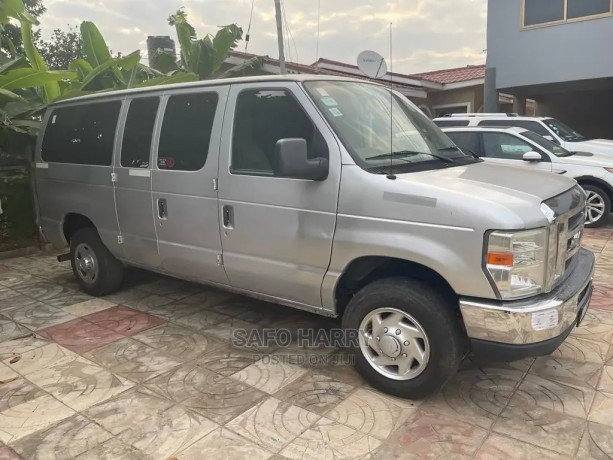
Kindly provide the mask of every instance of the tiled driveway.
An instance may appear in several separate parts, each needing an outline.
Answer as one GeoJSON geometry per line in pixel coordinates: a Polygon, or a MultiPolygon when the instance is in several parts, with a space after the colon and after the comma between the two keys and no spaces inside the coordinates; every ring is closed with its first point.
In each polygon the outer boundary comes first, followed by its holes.
{"type": "Polygon", "coordinates": [[[419,403],[392,398],[369,389],[350,367],[342,366],[344,356],[339,350],[232,346],[229,333],[234,329],[334,327],[334,321],[142,272],[131,272],[123,291],[103,299],[92,299],[78,290],[67,263],[59,264],[49,255],[0,261],[0,459],[153,459],[368,458],[473,458],[488,459],[613,458],[613,229],[586,231],[585,245],[597,253],[596,292],[585,323],[551,356],[503,365],[465,362],[462,371],[437,395],[419,403]],[[328,366],[314,366],[307,363],[326,357],[328,366]]]}

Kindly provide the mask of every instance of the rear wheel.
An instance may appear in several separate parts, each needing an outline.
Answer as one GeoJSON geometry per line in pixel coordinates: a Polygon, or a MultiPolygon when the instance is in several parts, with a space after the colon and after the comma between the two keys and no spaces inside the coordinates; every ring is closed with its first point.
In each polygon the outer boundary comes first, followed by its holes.
{"type": "Polygon", "coordinates": [[[586,215],[586,227],[599,227],[603,225],[607,222],[611,209],[611,202],[606,192],[599,187],[591,185],[585,185],[583,188],[587,194],[586,215]]]}
{"type": "Polygon", "coordinates": [[[440,294],[421,282],[404,278],[389,278],[372,283],[357,293],[349,304],[343,317],[343,328],[358,331],[358,343],[350,350],[358,370],[368,383],[380,390],[393,395],[413,399],[422,398],[437,391],[458,369],[466,342],[460,324],[460,318],[453,308],[440,294]]]}
{"type": "Polygon", "coordinates": [[[77,231],[70,240],[71,256],[71,262],[74,276],[85,292],[94,296],[101,296],[115,292],[120,288],[123,277],[123,265],[110,252],[103,244],[96,230],[91,228],[86,228],[77,231]]]}

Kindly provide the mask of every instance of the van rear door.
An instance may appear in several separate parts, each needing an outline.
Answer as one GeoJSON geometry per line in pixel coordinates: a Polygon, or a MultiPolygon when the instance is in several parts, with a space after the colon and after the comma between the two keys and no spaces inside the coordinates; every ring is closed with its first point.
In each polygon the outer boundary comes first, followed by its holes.
{"type": "Polygon", "coordinates": [[[152,170],[153,204],[159,253],[163,270],[173,275],[191,280],[227,284],[228,280],[221,264],[221,249],[220,232],[217,208],[217,193],[216,186],[220,138],[224,112],[229,86],[195,88],[172,92],[164,96],[162,105],[164,114],[158,134],[156,160],[152,170]]]}
{"type": "Polygon", "coordinates": [[[123,258],[132,263],[145,267],[160,268],[160,263],[152,206],[151,175],[152,140],[160,102],[160,96],[138,97],[127,101],[124,105],[123,127],[120,131],[121,141],[120,154],[116,156],[114,169],[115,177],[115,195],[117,215],[122,243],[123,258]]]}

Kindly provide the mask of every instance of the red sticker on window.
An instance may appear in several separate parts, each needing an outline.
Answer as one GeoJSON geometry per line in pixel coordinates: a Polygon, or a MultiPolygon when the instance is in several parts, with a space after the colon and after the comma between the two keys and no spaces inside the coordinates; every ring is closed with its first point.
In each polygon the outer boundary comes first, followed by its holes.
{"type": "Polygon", "coordinates": [[[162,169],[169,169],[174,167],[175,165],[175,161],[174,157],[162,157],[158,159],[158,167],[162,169]]]}

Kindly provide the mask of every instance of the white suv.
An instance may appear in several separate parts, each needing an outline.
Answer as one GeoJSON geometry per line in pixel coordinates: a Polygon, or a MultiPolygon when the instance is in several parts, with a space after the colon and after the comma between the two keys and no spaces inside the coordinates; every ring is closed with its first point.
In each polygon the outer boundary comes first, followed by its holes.
{"type": "Polygon", "coordinates": [[[513,114],[482,114],[453,114],[447,117],[438,118],[433,120],[440,128],[457,127],[489,127],[493,126],[506,127],[520,127],[534,132],[572,152],[578,151],[611,155],[613,159],[613,140],[599,139],[590,140],[558,120],[546,117],[524,117],[513,114]]]}
{"type": "Polygon", "coordinates": [[[500,127],[482,128],[478,127],[465,127],[463,128],[444,128],[443,130],[457,146],[467,153],[474,153],[488,162],[538,169],[572,177],[586,190],[587,198],[586,226],[593,227],[604,225],[610,215],[613,198],[613,155],[584,152],[571,152],[527,129],[511,127],[510,128],[500,127]]]}

